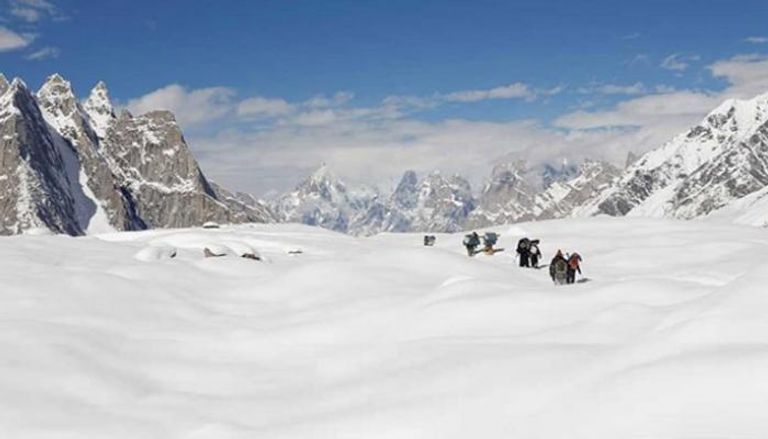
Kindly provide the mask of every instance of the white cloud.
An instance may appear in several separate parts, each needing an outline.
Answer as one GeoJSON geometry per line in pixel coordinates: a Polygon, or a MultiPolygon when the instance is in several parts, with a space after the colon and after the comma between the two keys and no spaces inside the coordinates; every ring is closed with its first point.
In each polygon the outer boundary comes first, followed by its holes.
{"type": "Polygon", "coordinates": [[[165,110],[172,111],[176,116],[178,121],[185,127],[193,126],[209,122],[221,118],[233,110],[233,104],[232,99],[235,93],[232,89],[224,87],[213,87],[194,90],[190,90],[178,84],[173,84],[154,91],[139,98],[130,100],[126,105],[130,111],[139,114],[156,110],[165,110]]]}
{"type": "Polygon", "coordinates": [[[34,38],[29,35],[22,35],[0,25],[0,52],[9,51],[23,48],[31,44],[34,38]]]}
{"type": "Polygon", "coordinates": [[[38,22],[45,17],[62,18],[62,17],[55,5],[46,0],[10,0],[10,14],[15,17],[30,23],[38,22]]]}
{"type": "Polygon", "coordinates": [[[741,55],[713,63],[708,69],[714,77],[726,80],[729,85],[723,90],[719,92],[684,90],[676,90],[670,87],[660,86],[655,89],[656,93],[624,101],[611,109],[597,112],[577,111],[562,116],[555,121],[556,126],[568,129],[590,129],[610,127],[653,127],[666,126],[677,127],[681,130],[696,122],[726,99],[733,98],[747,99],[768,91],[768,55],[741,55]]]}
{"type": "Polygon", "coordinates": [[[333,110],[325,109],[323,110],[314,110],[299,114],[293,120],[294,123],[302,126],[316,126],[327,125],[337,121],[339,116],[333,110]]]}
{"type": "Polygon", "coordinates": [[[578,91],[583,94],[593,94],[616,95],[635,95],[647,93],[646,87],[640,82],[637,83],[629,85],[607,84],[596,84],[586,87],[579,88],[578,91]]]}
{"type": "Polygon", "coordinates": [[[722,60],[715,63],[708,67],[713,76],[725,79],[731,84],[724,93],[727,97],[742,98],[749,98],[759,94],[768,92],[768,56],[764,55],[753,54],[736,56],[726,60],[722,60]]]}
{"type": "Polygon", "coordinates": [[[59,48],[53,47],[45,47],[29,54],[25,58],[29,60],[35,60],[37,61],[54,58],[58,58],[61,52],[59,48]]]}
{"type": "Polygon", "coordinates": [[[768,37],[760,36],[751,36],[746,38],[745,37],[744,41],[749,43],[756,44],[763,44],[768,43],[768,37]]]}
{"type": "Polygon", "coordinates": [[[347,91],[340,91],[329,97],[322,95],[316,96],[304,102],[303,105],[310,108],[314,108],[337,107],[346,104],[354,98],[354,94],[347,91]]]}
{"type": "MultiPolygon", "coordinates": [[[[550,126],[535,120],[496,122],[461,120],[424,121],[413,118],[412,112],[450,102],[477,102],[480,97],[523,95],[519,93],[482,91],[459,96],[464,100],[448,101],[450,93],[427,96],[393,96],[374,107],[326,106],[332,99],[287,103],[295,109],[266,125],[249,124],[221,129],[213,134],[190,134],[191,144],[207,173],[214,179],[234,188],[262,193],[271,190],[284,190],[293,185],[310,169],[325,161],[347,180],[379,184],[386,187],[395,183],[405,169],[411,168],[423,173],[435,169],[461,173],[470,177],[476,187],[487,176],[492,163],[502,157],[524,158],[534,163],[559,161],[564,158],[577,162],[586,157],[609,160],[622,165],[628,151],[643,152],[657,147],[699,121],[728,97],[749,97],[768,90],[768,56],[744,55],[716,62],[708,67],[712,76],[725,80],[729,85],[722,91],[679,90],[664,86],[593,84],[595,91],[631,95],[642,90],[647,94],[632,97],[609,109],[594,111],[578,110],[563,115],[550,126]]],[[[533,89],[536,96],[545,96],[544,92],[533,89]]]]}
{"type": "Polygon", "coordinates": [[[270,99],[262,97],[253,97],[244,100],[239,103],[237,109],[237,115],[244,117],[248,117],[267,118],[286,115],[292,113],[296,108],[283,99],[270,99]]]}
{"type": "Polygon", "coordinates": [[[512,84],[485,90],[470,90],[454,92],[439,96],[441,99],[448,102],[475,102],[494,99],[534,99],[535,93],[530,90],[529,86],[523,83],[518,82],[512,84]]]}
{"type": "Polygon", "coordinates": [[[558,86],[548,89],[537,90],[522,82],[517,82],[512,84],[486,89],[463,90],[445,93],[436,93],[428,96],[396,95],[388,96],[382,101],[382,105],[389,106],[406,111],[411,110],[423,110],[437,107],[447,103],[474,103],[489,100],[507,100],[520,99],[528,101],[532,101],[541,96],[552,96],[562,92],[566,87],[558,86]]]}
{"type": "Polygon", "coordinates": [[[662,61],[661,66],[663,68],[669,70],[680,72],[687,70],[691,62],[700,60],[700,56],[696,55],[692,55],[672,54],[667,57],[662,61]]]}
{"type": "Polygon", "coordinates": [[[637,54],[631,58],[626,61],[625,64],[630,67],[633,67],[640,64],[648,65],[651,61],[649,56],[645,54],[637,54]]]}

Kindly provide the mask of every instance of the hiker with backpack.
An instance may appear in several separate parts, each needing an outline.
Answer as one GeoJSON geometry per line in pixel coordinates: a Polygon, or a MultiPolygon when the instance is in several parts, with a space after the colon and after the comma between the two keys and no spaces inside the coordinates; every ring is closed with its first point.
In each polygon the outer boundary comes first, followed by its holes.
{"type": "Polygon", "coordinates": [[[484,243],[484,247],[483,251],[488,255],[492,255],[498,251],[503,251],[503,249],[495,249],[494,247],[498,240],[499,234],[492,232],[486,232],[482,238],[484,243]]]}
{"type": "Polygon", "coordinates": [[[566,283],[571,284],[575,283],[576,274],[577,270],[580,275],[581,273],[580,264],[582,260],[581,256],[577,253],[574,253],[569,256],[568,261],[568,265],[566,279],[566,283]]]}
{"type": "Polygon", "coordinates": [[[472,257],[477,253],[476,249],[480,244],[480,238],[476,231],[471,233],[465,236],[463,242],[464,245],[467,250],[468,256],[472,257]]]}
{"type": "Polygon", "coordinates": [[[549,267],[550,276],[555,285],[559,285],[566,284],[567,280],[567,274],[569,265],[561,250],[558,250],[556,254],[552,260],[549,267]]]}
{"type": "Polygon", "coordinates": [[[541,241],[537,239],[536,240],[532,240],[530,246],[529,251],[530,263],[533,268],[539,268],[539,261],[542,255],[538,245],[541,241]]]}
{"type": "Polygon", "coordinates": [[[530,267],[530,261],[529,263],[530,254],[530,247],[531,241],[527,238],[523,238],[519,240],[517,248],[517,253],[519,256],[519,267],[530,267]]]}

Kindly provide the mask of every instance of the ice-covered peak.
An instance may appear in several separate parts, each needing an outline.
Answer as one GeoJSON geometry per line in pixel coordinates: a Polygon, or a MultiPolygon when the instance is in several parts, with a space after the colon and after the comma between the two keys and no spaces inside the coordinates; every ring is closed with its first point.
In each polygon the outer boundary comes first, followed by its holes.
{"type": "MultiPolygon", "coordinates": [[[[35,101],[24,81],[19,78],[14,78],[7,86],[4,93],[2,95],[2,102],[0,104],[3,108],[10,107],[27,107],[30,105],[30,101],[35,101]]],[[[16,110],[11,110],[12,114],[16,110]]]]}
{"type": "Polygon", "coordinates": [[[116,118],[112,104],[109,95],[108,89],[105,82],[99,81],[91,91],[89,97],[83,104],[83,108],[90,118],[92,127],[100,139],[105,137],[108,129],[116,118]]]}
{"type": "Polygon", "coordinates": [[[80,112],[79,106],[70,82],[67,81],[58,74],[55,74],[50,76],[36,94],[37,101],[44,116],[47,122],[61,134],[68,137],[81,129],[82,116],[80,112]]]}
{"type": "Polygon", "coordinates": [[[49,76],[38,92],[38,97],[43,97],[49,99],[75,99],[74,93],[71,86],[71,83],[58,74],[54,74],[49,76]]]}
{"type": "Polygon", "coordinates": [[[749,99],[728,99],[707,115],[700,125],[703,127],[719,130],[723,130],[732,132],[737,131],[748,131],[755,126],[764,123],[768,117],[768,93],[764,93],[749,99]]]}
{"type": "Polygon", "coordinates": [[[114,112],[112,104],[109,96],[109,92],[105,82],[99,81],[91,91],[88,98],[85,102],[85,108],[88,110],[96,111],[100,113],[106,113],[113,114],[114,112]]]}
{"type": "Polygon", "coordinates": [[[13,90],[14,94],[16,92],[23,91],[28,93],[30,91],[29,90],[26,84],[21,78],[15,77],[11,82],[9,85],[9,90],[13,90]]]}
{"type": "Polygon", "coordinates": [[[322,163],[309,177],[307,181],[311,183],[318,184],[336,184],[340,182],[337,176],[330,169],[326,163],[322,163]]]}

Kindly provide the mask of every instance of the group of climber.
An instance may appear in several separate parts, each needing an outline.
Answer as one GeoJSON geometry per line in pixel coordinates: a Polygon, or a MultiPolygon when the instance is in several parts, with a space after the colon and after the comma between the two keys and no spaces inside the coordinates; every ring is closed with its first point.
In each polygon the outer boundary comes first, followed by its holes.
{"type": "MultiPolygon", "coordinates": [[[[572,284],[576,282],[576,273],[581,274],[581,265],[582,257],[577,253],[565,254],[559,249],[549,265],[549,274],[555,285],[572,284]]],[[[498,240],[499,234],[488,232],[481,236],[475,231],[465,236],[463,243],[470,257],[482,252],[491,255],[504,249],[493,248],[498,240]],[[482,243],[483,248],[478,250],[482,243]]],[[[536,239],[523,238],[518,241],[516,250],[520,267],[538,269],[542,254],[539,248],[540,240],[536,239]]]]}
{"type": "Polygon", "coordinates": [[[499,249],[494,247],[498,240],[499,234],[492,232],[486,232],[482,237],[475,232],[472,233],[465,236],[463,243],[470,257],[482,252],[487,254],[492,255],[498,252],[504,251],[504,249],[499,249]],[[482,249],[478,251],[478,246],[479,248],[482,242],[482,249]]]}
{"type": "Polygon", "coordinates": [[[527,268],[539,268],[539,261],[542,256],[541,252],[538,246],[541,240],[536,239],[532,240],[528,238],[523,238],[518,241],[517,250],[519,261],[519,266],[527,268]]]}
{"type": "Polygon", "coordinates": [[[572,284],[576,282],[576,273],[581,274],[581,256],[577,253],[568,254],[564,255],[561,250],[558,250],[551,262],[549,268],[550,276],[556,285],[568,284],[572,284]]]}
{"type": "MultiPolygon", "coordinates": [[[[576,273],[582,274],[580,265],[582,260],[581,256],[577,253],[564,255],[562,251],[558,250],[549,265],[549,273],[552,280],[556,285],[569,284],[575,283],[576,279],[576,273]]],[[[540,240],[537,239],[521,238],[518,243],[517,252],[519,256],[519,263],[520,267],[526,267],[539,268],[539,261],[542,255],[539,246],[540,240]]]]}

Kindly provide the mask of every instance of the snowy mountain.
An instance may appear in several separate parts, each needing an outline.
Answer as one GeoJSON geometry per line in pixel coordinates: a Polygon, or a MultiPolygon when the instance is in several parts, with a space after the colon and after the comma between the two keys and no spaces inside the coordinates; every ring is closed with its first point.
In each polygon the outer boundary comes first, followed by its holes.
{"type": "Polygon", "coordinates": [[[610,164],[599,162],[586,162],[580,167],[563,166],[559,169],[552,167],[529,168],[524,161],[495,165],[488,183],[476,198],[468,181],[459,175],[445,176],[436,171],[421,179],[413,170],[406,171],[391,195],[385,196],[375,189],[349,187],[338,179],[327,167],[323,166],[299,185],[294,191],[279,198],[272,207],[281,222],[295,222],[322,227],[341,232],[365,236],[383,232],[407,233],[412,232],[446,233],[530,220],[567,217],[585,202],[592,199],[619,174],[619,170],[610,164]],[[538,182],[548,174],[552,181],[544,191],[530,182],[533,175],[538,182]]]}
{"type": "Polygon", "coordinates": [[[536,195],[533,215],[534,219],[545,219],[564,218],[577,215],[583,206],[607,188],[609,188],[621,174],[621,169],[607,162],[586,160],[580,165],[574,177],[566,181],[554,182],[547,190],[536,195]]]}
{"type": "Polygon", "coordinates": [[[475,208],[475,202],[469,182],[459,175],[453,175],[446,178],[438,172],[434,172],[420,180],[414,171],[406,171],[391,197],[388,204],[389,214],[380,231],[395,232],[455,232],[463,230],[464,226],[469,214],[475,208]]]}
{"type": "Polygon", "coordinates": [[[77,100],[70,83],[58,75],[51,75],[36,95],[37,103],[49,127],[52,136],[67,163],[67,167],[70,171],[69,177],[73,194],[80,194],[76,204],[83,211],[79,219],[83,230],[91,232],[103,232],[111,229],[124,230],[145,229],[145,224],[134,210],[134,201],[115,189],[119,185],[109,166],[100,144],[100,140],[90,121],[90,116],[77,100]]]}
{"type": "Polygon", "coordinates": [[[348,186],[334,175],[324,164],[319,169],[297,186],[295,190],[279,198],[271,207],[281,222],[295,222],[323,227],[328,229],[356,235],[370,235],[382,232],[452,232],[461,230],[469,213],[475,206],[469,183],[460,176],[443,177],[438,171],[420,180],[414,171],[407,171],[390,197],[383,197],[377,189],[364,186],[348,186]]]}
{"type": "Polygon", "coordinates": [[[191,153],[172,114],[165,112],[153,112],[135,117],[126,112],[116,118],[106,85],[100,81],[85,102],[79,102],[69,82],[58,75],[52,75],[34,95],[18,77],[10,83],[0,74],[0,131],[2,135],[0,156],[0,234],[15,234],[38,228],[74,235],[115,230],[135,230],[150,227],[182,227],[199,225],[207,221],[232,222],[265,222],[273,219],[268,209],[261,203],[237,199],[221,188],[216,191],[208,182],[191,153]]]}
{"type": "Polygon", "coordinates": [[[5,90],[0,99],[0,177],[0,234],[15,234],[30,229],[44,228],[59,233],[80,234],[84,232],[82,221],[78,216],[78,207],[72,189],[74,176],[63,156],[69,151],[63,151],[61,142],[55,140],[32,94],[22,80],[16,78],[9,85],[3,77],[1,89],[5,90]]]}
{"type": "Polygon", "coordinates": [[[699,124],[659,148],[644,155],[626,170],[615,185],[597,196],[583,212],[591,214],[627,215],[689,219],[707,215],[765,187],[768,183],[768,93],[749,100],[728,100],[712,112],[699,124]]]}
{"type": "Polygon", "coordinates": [[[471,213],[468,222],[469,228],[478,228],[496,224],[514,223],[520,221],[534,219],[535,198],[537,191],[526,179],[527,167],[525,162],[517,161],[518,162],[496,165],[493,169],[489,181],[484,187],[479,197],[477,209],[471,213]]]}
{"type": "Polygon", "coordinates": [[[272,208],[278,220],[282,222],[296,222],[320,227],[345,233],[355,233],[350,228],[350,221],[369,208],[372,201],[376,196],[375,191],[366,188],[348,189],[345,183],[338,178],[324,163],[311,175],[303,181],[291,192],[284,195],[274,202],[272,208]]]}

